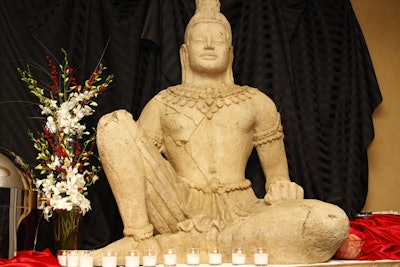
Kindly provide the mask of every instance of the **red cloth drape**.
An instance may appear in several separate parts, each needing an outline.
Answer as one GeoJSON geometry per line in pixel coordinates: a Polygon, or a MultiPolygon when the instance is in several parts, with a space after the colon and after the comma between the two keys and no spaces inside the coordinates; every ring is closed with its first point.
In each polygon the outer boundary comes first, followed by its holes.
{"type": "Polygon", "coordinates": [[[355,234],[363,240],[361,256],[357,257],[357,260],[384,260],[382,259],[396,260],[400,259],[400,215],[384,214],[374,214],[370,216],[361,218],[357,218],[350,221],[350,234],[355,234]]]}
{"type": "Polygon", "coordinates": [[[49,249],[45,249],[44,251],[40,252],[31,250],[19,251],[16,256],[9,259],[0,259],[0,265],[3,267],[60,267],[57,258],[51,253],[49,249]]]}

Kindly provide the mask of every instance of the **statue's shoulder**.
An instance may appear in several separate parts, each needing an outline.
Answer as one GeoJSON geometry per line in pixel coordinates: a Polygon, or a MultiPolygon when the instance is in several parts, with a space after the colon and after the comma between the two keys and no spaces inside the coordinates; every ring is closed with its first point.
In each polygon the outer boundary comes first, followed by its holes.
{"type": "Polygon", "coordinates": [[[241,86],[237,85],[238,86],[242,88],[243,90],[255,95],[261,94],[265,94],[262,91],[257,88],[246,85],[241,86]]]}
{"type": "Polygon", "coordinates": [[[244,85],[239,87],[243,88],[241,89],[247,94],[245,95],[251,96],[251,98],[257,105],[262,104],[274,105],[273,100],[265,93],[259,89],[257,88],[246,85],[244,85]]]}
{"type": "Polygon", "coordinates": [[[156,94],[154,98],[158,98],[167,94],[168,88],[164,89],[163,89],[156,94]]]}
{"type": "Polygon", "coordinates": [[[157,93],[154,98],[157,100],[165,99],[167,97],[176,94],[175,92],[179,91],[182,88],[184,88],[180,85],[176,85],[174,86],[170,86],[164,89],[157,93]]]}
{"type": "Polygon", "coordinates": [[[241,86],[239,87],[244,87],[242,88],[250,93],[257,95],[261,95],[265,96],[269,98],[269,96],[259,89],[257,88],[246,85],[241,86]]]}
{"type": "Polygon", "coordinates": [[[269,96],[268,96],[263,92],[260,89],[246,85],[235,85],[236,89],[235,90],[237,93],[237,95],[245,96],[248,98],[246,99],[250,99],[252,104],[258,105],[259,103],[257,102],[269,102],[270,100],[269,96]]]}

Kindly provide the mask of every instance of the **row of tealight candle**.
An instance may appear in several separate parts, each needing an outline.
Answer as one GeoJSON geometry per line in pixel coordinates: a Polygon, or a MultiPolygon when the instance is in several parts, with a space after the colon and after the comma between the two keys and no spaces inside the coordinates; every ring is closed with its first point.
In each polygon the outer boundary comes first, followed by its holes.
{"type": "Polygon", "coordinates": [[[58,250],[57,253],[57,257],[59,264],[63,267],[93,267],[93,257],[90,250],[58,250]]]}
{"type": "MultiPolygon", "coordinates": [[[[90,251],[84,250],[72,250],[68,251],[64,250],[62,251],[58,251],[58,259],[61,266],[70,267],[93,267],[93,258],[90,251]]],[[[154,249],[148,249],[141,252],[139,249],[133,249],[127,251],[125,255],[125,267],[139,267],[141,257],[143,267],[155,267],[157,264],[157,251],[154,249]]],[[[256,248],[253,252],[254,266],[263,267],[268,265],[268,254],[266,248],[256,248]]],[[[102,267],[117,267],[117,253],[113,250],[105,250],[102,255],[102,267]]],[[[189,266],[196,266],[200,265],[200,248],[188,248],[186,256],[186,264],[189,266]]],[[[163,263],[165,267],[174,267],[177,263],[177,257],[175,249],[169,248],[164,251],[163,258],[163,263]]],[[[244,249],[240,248],[234,248],[232,251],[232,265],[242,265],[246,264],[246,254],[244,249]]],[[[208,250],[208,264],[215,266],[222,264],[222,254],[218,248],[212,248],[208,250]]]]}
{"type": "MultiPolygon", "coordinates": [[[[268,265],[268,254],[266,248],[258,247],[251,252],[253,253],[254,265],[260,267],[264,267],[268,265]]],[[[232,265],[242,265],[246,264],[246,251],[242,248],[233,248],[232,250],[231,261],[232,265]]],[[[222,255],[218,248],[210,248],[208,251],[208,264],[214,266],[222,264],[222,255]]],[[[195,266],[200,264],[200,254],[198,248],[189,248],[187,254],[187,265],[195,266]]]]}

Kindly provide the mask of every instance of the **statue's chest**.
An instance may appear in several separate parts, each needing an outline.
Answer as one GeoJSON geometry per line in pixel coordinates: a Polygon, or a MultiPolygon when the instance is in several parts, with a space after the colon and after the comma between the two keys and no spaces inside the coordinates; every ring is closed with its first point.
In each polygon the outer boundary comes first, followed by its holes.
{"type": "Polygon", "coordinates": [[[193,91],[181,86],[175,86],[163,91],[156,96],[156,100],[163,106],[162,111],[163,133],[175,139],[186,140],[193,135],[197,134],[200,139],[204,136],[216,136],[217,138],[224,133],[232,131],[237,134],[249,131],[252,126],[253,121],[252,104],[252,99],[254,92],[247,87],[233,86],[221,89],[209,88],[198,88],[193,91]]]}
{"type": "Polygon", "coordinates": [[[192,138],[196,138],[197,140],[208,139],[219,139],[234,135],[235,136],[239,136],[248,133],[252,130],[254,118],[247,108],[245,102],[237,105],[227,106],[220,108],[210,116],[209,116],[197,108],[184,107],[180,106],[173,107],[165,106],[165,111],[162,118],[163,124],[162,126],[164,135],[170,137],[175,140],[187,141],[192,138]]]}

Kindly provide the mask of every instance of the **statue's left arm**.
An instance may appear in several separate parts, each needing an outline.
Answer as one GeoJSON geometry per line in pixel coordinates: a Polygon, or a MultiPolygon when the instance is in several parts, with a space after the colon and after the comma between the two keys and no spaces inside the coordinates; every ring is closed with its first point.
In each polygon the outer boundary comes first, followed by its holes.
{"type": "Polygon", "coordinates": [[[288,166],[283,139],[284,137],[280,116],[273,101],[263,94],[259,99],[261,103],[257,103],[257,115],[254,130],[254,142],[266,180],[266,192],[265,200],[267,204],[270,204],[284,200],[295,199],[302,199],[304,196],[303,188],[295,183],[290,181],[288,166]]]}
{"type": "Polygon", "coordinates": [[[162,132],[162,128],[160,118],[160,112],[161,104],[153,98],[146,105],[142,111],[140,116],[138,119],[138,123],[143,131],[146,137],[159,151],[161,153],[163,149],[162,132]]]}

